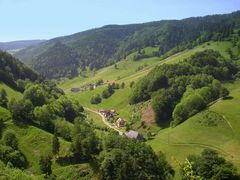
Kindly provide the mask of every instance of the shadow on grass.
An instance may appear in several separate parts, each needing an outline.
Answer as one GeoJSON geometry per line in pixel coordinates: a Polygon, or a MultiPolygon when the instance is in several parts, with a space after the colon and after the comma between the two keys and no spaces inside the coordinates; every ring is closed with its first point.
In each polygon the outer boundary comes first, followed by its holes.
{"type": "Polygon", "coordinates": [[[71,157],[66,156],[64,157],[59,157],[56,161],[56,163],[60,165],[60,166],[64,166],[72,164],[73,158],[71,157]]]}
{"type": "Polygon", "coordinates": [[[72,156],[66,156],[62,157],[58,157],[55,162],[61,166],[64,166],[78,164],[87,163],[90,161],[88,160],[81,160],[77,159],[72,156]]]}
{"type": "Polygon", "coordinates": [[[235,97],[229,96],[228,97],[224,97],[223,100],[231,100],[235,97]]]}

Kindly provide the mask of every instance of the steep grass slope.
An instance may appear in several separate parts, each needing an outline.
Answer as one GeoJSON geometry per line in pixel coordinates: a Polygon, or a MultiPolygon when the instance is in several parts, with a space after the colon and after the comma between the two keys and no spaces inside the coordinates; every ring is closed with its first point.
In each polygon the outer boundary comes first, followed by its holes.
{"type": "Polygon", "coordinates": [[[147,142],[148,144],[152,146],[155,151],[161,151],[165,153],[169,161],[177,170],[179,167],[177,161],[182,161],[190,154],[197,154],[201,152],[204,148],[209,148],[217,150],[221,155],[225,157],[229,160],[233,162],[240,169],[240,154],[238,150],[240,147],[240,134],[239,130],[240,124],[239,118],[240,118],[239,108],[238,104],[240,99],[240,83],[239,81],[232,84],[226,84],[230,91],[231,99],[221,100],[217,102],[205,110],[197,114],[178,126],[174,128],[168,128],[160,131],[158,135],[154,139],[147,142]]]}
{"type": "MultiPolygon", "coordinates": [[[[29,162],[29,169],[27,170],[30,174],[34,174],[35,175],[40,174],[39,164],[40,156],[45,155],[51,154],[52,145],[52,137],[53,135],[34,126],[28,125],[24,125],[18,126],[14,124],[10,121],[9,121],[5,123],[6,125],[6,129],[10,130],[10,129],[14,131],[16,133],[19,143],[19,147],[20,149],[24,154],[29,162]]],[[[70,147],[70,143],[63,140],[60,140],[60,156],[65,156],[68,151],[70,147]]],[[[53,167],[54,168],[58,167],[60,166],[55,163],[54,162],[53,167]]]]}

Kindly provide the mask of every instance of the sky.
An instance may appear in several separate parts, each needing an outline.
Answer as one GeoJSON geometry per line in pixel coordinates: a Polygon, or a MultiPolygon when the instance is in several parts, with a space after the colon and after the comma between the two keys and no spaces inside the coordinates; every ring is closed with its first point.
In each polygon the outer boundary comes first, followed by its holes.
{"type": "Polygon", "coordinates": [[[240,0],[0,0],[0,15],[1,19],[0,34],[0,42],[19,40],[40,39],[48,39],[60,36],[67,35],[110,24],[125,24],[140,23],[168,19],[181,19],[189,17],[228,13],[238,10],[240,10],[240,0]]]}

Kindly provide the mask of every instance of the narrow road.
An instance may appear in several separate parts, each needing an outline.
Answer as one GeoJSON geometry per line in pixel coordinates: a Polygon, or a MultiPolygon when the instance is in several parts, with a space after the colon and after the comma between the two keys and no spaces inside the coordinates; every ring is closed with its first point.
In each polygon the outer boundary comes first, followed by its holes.
{"type": "Polygon", "coordinates": [[[86,107],[83,108],[89,111],[99,115],[100,116],[101,116],[102,121],[105,125],[119,133],[119,135],[123,135],[123,132],[121,131],[117,128],[109,123],[106,119],[102,114],[98,112],[93,110],[86,107]]]}

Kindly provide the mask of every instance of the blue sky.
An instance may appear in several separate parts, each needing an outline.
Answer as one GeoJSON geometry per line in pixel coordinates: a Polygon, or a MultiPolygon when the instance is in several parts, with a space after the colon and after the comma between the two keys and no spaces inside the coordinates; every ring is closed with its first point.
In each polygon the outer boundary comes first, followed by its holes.
{"type": "Polygon", "coordinates": [[[29,39],[48,39],[59,36],[71,34],[85,30],[109,24],[124,24],[139,23],[167,19],[180,19],[193,16],[200,16],[212,14],[227,13],[238,10],[240,10],[240,0],[0,0],[0,15],[1,19],[0,36],[0,42],[7,41],[29,39]]]}

